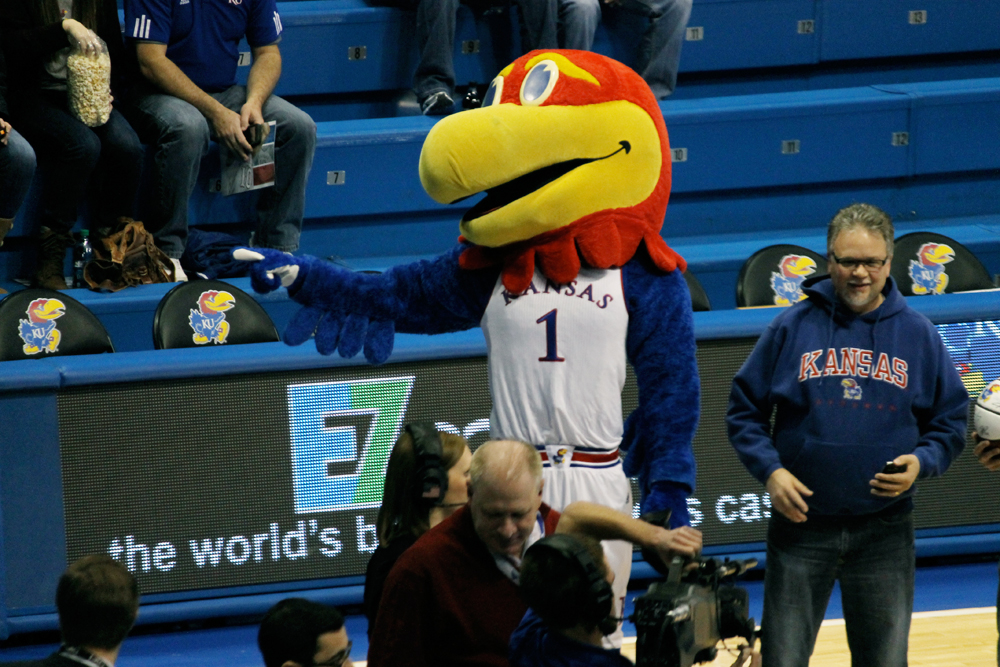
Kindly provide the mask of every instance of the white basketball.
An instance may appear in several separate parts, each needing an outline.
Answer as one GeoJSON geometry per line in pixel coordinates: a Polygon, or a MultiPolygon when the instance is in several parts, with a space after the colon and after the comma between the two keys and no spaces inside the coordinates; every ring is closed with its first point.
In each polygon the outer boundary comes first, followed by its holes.
{"type": "Polygon", "coordinates": [[[989,440],[1000,441],[1000,378],[987,385],[978,397],[974,412],[974,422],[975,430],[980,438],[984,438],[989,440]]]}

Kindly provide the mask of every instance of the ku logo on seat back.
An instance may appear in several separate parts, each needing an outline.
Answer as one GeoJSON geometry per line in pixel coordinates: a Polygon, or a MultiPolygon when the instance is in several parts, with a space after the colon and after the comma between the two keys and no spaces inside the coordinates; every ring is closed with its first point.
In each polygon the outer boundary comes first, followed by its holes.
{"type": "Polygon", "coordinates": [[[193,332],[193,342],[199,345],[203,345],[212,342],[219,344],[224,344],[230,331],[230,325],[226,320],[225,313],[236,305],[234,296],[230,292],[210,290],[200,294],[198,301],[198,309],[190,310],[189,321],[193,332]]]}
{"type": "Polygon", "coordinates": [[[52,353],[56,352],[60,343],[62,335],[56,325],[56,320],[65,314],[65,304],[58,299],[39,298],[31,302],[26,312],[28,319],[19,321],[19,334],[24,343],[23,352],[27,355],[34,355],[46,351],[52,353]]]}
{"type": "Polygon", "coordinates": [[[955,250],[947,244],[926,243],[917,251],[917,260],[911,260],[909,264],[909,274],[913,282],[912,290],[914,294],[920,295],[931,294],[944,294],[949,281],[949,277],[945,270],[945,265],[955,260],[955,250]]]}
{"type": "Polygon", "coordinates": [[[785,306],[799,302],[805,298],[801,288],[802,284],[807,277],[815,273],[816,269],[816,262],[808,256],[800,255],[785,255],[778,264],[779,271],[771,273],[771,286],[774,293],[774,305],[785,306]]]}

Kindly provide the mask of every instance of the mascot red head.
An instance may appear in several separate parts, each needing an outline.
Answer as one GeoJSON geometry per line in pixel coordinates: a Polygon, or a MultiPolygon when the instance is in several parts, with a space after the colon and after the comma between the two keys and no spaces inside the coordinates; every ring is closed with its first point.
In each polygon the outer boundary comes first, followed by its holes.
{"type": "Polygon", "coordinates": [[[669,140],[663,118],[651,90],[635,72],[615,61],[594,53],[578,51],[532,51],[507,67],[492,81],[481,108],[447,117],[434,126],[424,144],[419,164],[422,185],[437,202],[452,203],[483,192],[487,195],[467,212],[460,224],[463,240],[471,244],[461,256],[461,266],[467,270],[502,264],[503,285],[516,294],[526,290],[536,265],[546,277],[560,284],[574,280],[582,263],[595,268],[621,267],[633,257],[643,242],[654,265],[665,271],[687,268],[683,259],[666,244],[660,235],[671,185],[669,140]]]}

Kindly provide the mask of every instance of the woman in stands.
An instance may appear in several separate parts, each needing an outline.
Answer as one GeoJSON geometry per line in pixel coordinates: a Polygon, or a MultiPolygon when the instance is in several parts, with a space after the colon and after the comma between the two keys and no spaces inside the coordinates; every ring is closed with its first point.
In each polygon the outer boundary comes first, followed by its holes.
{"type": "Polygon", "coordinates": [[[437,432],[441,453],[440,458],[441,468],[447,472],[448,485],[444,496],[435,504],[421,498],[423,467],[419,463],[413,436],[409,428],[401,434],[394,447],[387,466],[384,484],[383,499],[376,523],[379,546],[373,554],[366,571],[364,598],[364,610],[369,622],[369,636],[373,627],[385,580],[399,556],[425,532],[445,519],[468,502],[468,482],[472,456],[466,440],[460,436],[442,432],[437,432]]]}
{"type": "Polygon", "coordinates": [[[12,228],[14,218],[28,189],[35,167],[35,155],[30,145],[9,123],[9,110],[6,101],[6,69],[0,40],[0,246],[7,234],[12,228]]]}
{"type": "Polygon", "coordinates": [[[99,37],[107,46],[111,61],[112,95],[120,100],[124,98],[128,64],[124,51],[115,0],[0,0],[0,28],[8,67],[10,107],[14,123],[34,149],[43,178],[36,231],[38,254],[34,284],[44,287],[66,290],[64,264],[80,205],[88,191],[94,192],[98,210],[93,211],[92,228],[112,227],[119,217],[133,217],[142,161],[142,147],[133,129],[116,109],[105,124],[91,129],[69,111],[67,101],[67,58],[75,46],[89,56],[100,52],[99,37]],[[100,182],[90,183],[96,169],[100,182]]]}

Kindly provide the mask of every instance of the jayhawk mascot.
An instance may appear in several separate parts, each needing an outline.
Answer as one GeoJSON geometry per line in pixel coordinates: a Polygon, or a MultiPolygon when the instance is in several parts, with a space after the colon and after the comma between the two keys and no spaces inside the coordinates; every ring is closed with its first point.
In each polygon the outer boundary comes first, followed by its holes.
{"type": "MultiPolygon", "coordinates": [[[[491,437],[522,440],[538,447],[545,466],[544,501],[558,509],[575,500],[593,501],[632,514],[628,475],[640,478],[643,511],[672,510],[672,526],[688,524],[686,500],[696,482],[692,442],[699,415],[699,390],[690,296],[682,273],[687,264],[660,236],[670,190],[671,168],[668,138],[662,114],[650,89],[634,71],[606,57],[582,51],[532,51],[505,68],[491,83],[481,107],[440,120],[427,135],[419,163],[421,181],[429,195],[443,204],[486,193],[461,219],[459,245],[436,259],[394,267],[379,276],[351,272],[315,258],[294,257],[275,251],[236,251],[237,258],[258,260],[250,270],[254,289],[266,292],[286,285],[291,298],[303,305],[284,333],[285,342],[298,345],[314,335],[319,352],[351,357],[363,349],[367,359],[377,364],[389,358],[394,331],[431,334],[481,327],[485,333],[492,400],[491,437]],[[623,425],[621,397],[628,361],[634,366],[639,392],[638,407],[623,425]],[[627,452],[623,466],[618,447],[627,452]]],[[[623,542],[613,557],[616,593],[624,597],[632,548],[623,542]]]]}

